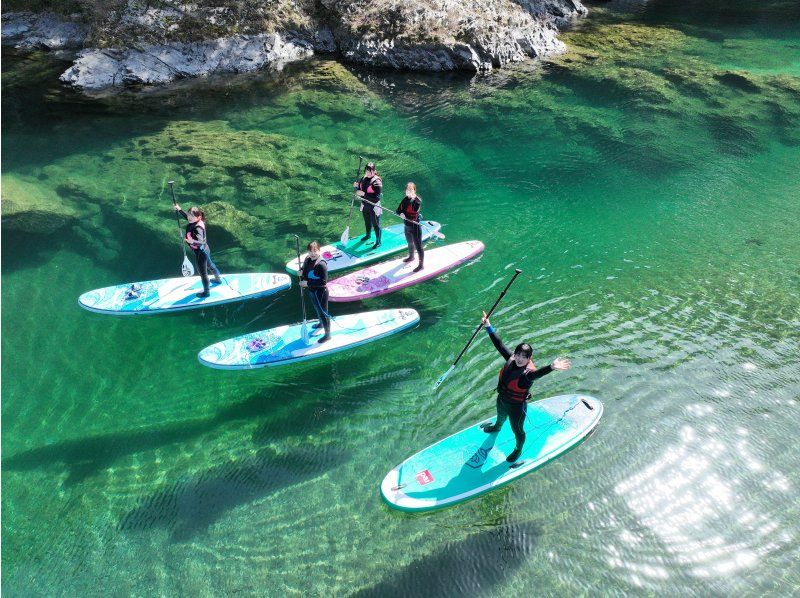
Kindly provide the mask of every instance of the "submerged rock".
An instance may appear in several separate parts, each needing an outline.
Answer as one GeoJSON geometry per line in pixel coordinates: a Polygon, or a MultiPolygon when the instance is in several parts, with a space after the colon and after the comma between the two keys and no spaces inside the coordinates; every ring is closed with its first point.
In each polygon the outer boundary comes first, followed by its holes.
{"type": "Polygon", "coordinates": [[[62,202],[56,194],[41,186],[27,182],[20,178],[12,175],[4,175],[2,182],[2,221],[4,230],[17,231],[32,234],[51,234],[72,223],[79,217],[76,210],[62,202]]]}

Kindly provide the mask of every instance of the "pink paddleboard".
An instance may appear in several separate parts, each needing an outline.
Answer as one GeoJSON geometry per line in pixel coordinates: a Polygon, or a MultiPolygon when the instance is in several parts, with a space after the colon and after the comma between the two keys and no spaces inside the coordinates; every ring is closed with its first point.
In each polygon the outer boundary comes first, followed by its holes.
{"type": "Polygon", "coordinates": [[[435,278],[480,254],[484,249],[484,245],[481,241],[473,240],[439,247],[425,251],[424,269],[418,272],[413,272],[418,263],[417,259],[409,263],[404,263],[402,258],[376,264],[328,282],[329,300],[333,302],[345,302],[362,300],[386,294],[435,278]]]}

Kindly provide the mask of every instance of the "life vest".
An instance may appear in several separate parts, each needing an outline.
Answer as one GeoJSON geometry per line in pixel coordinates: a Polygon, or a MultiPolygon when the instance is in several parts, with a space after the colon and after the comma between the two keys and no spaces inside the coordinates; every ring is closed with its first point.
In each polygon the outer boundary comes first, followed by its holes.
{"type": "Polygon", "coordinates": [[[375,175],[370,180],[365,182],[362,178],[360,186],[361,190],[364,192],[366,197],[373,199],[379,199],[382,192],[382,182],[379,176],[375,175]],[[377,180],[378,187],[380,191],[376,190],[375,184],[377,180]]]}
{"type": "Polygon", "coordinates": [[[504,398],[511,401],[520,402],[526,401],[531,396],[528,388],[522,388],[519,384],[519,380],[526,370],[527,366],[521,370],[518,376],[505,384],[503,378],[505,373],[508,368],[515,364],[512,356],[500,370],[498,379],[497,392],[504,398]]]}
{"type": "Polygon", "coordinates": [[[194,223],[187,224],[186,231],[186,239],[190,242],[190,247],[194,250],[198,249],[202,249],[202,245],[198,243],[195,235],[193,234],[197,228],[202,228],[204,232],[206,232],[205,221],[203,220],[198,220],[194,223]]]}
{"type": "MultiPolygon", "coordinates": [[[[419,209],[414,210],[413,205],[414,200],[406,201],[405,197],[401,205],[401,212],[405,215],[406,219],[415,222],[419,222],[419,209]]],[[[414,199],[419,199],[421,203],[421,198],[418,197],[414,199]]]]}

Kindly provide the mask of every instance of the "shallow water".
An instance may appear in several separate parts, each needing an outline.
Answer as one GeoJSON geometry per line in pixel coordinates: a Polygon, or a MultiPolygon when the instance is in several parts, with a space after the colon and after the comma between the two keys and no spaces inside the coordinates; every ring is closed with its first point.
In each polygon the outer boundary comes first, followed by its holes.
{"type": "Polygon", "coordinates": [[[546,65],[525,65],[476,79],[367,71],[318,60],[275,74],[180,85],[170,90],[86,102],[53,83],[62,66],[38,55],[3,57],[3,195],[68,211],[67,223],[48,236],[2,226],[3,589],[11,595],[172,594],[553,595],[615,592],[678,595],[787,595],[800,589],[797,425],[800,406],[800,201],[800,25],[792,3],[770,2],[761,13],[712,16],[717,2],[701,2],[689,15],[673,2],[616,2],[590,19],[565,36],[573,52],[546,65]],[[333,306],[337,313],[396,306],[417,308],[423,320],[415,330],[325,361],[247,373],[208,371],[195,359],[198,349],[229,336],[299,319],[297,289],[270,300],[160,317],[115,319],[81,311],[75,301],[81,291],[127,280],[178,275],[180,260],[165,182],[172,178],[183,201],[225,201],[209,227],[214,258],[223,269],[279,269],[292,254],[293,233],[331,241],[342,232],[358,153],[379,161],[390,206],[410,178],[418,183],[426,217],[445,222],[448,241],[482,239],[488,246],[482,258],[442,278],[360,306],[333,306]],[[410,516],[387,509],[377,488],[387,470],[413,452],[492,413],[498,357],[482,337],[439,391],[431,390],[516,266],[524,272],[492,320],[507,343],[531,340],[540,364],[565,354],[574,366],[537,382],[538,398],[577,390],[602,398],[606,410],[600,429],[583,446],[522,480],[470,503],[430,515],[410,516]]]}

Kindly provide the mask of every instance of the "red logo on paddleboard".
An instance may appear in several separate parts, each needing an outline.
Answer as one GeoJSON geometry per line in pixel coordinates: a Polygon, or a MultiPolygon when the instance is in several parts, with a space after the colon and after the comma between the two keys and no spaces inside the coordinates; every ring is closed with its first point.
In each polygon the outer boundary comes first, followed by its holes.
{"type": "Polygon", "coordinates": [[[425,470],[415,475],[416,479],[420,485],[424,485],[429,483],[433,481],[433,478],[431,474],[428,470],[425,470]]]}

